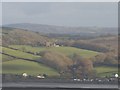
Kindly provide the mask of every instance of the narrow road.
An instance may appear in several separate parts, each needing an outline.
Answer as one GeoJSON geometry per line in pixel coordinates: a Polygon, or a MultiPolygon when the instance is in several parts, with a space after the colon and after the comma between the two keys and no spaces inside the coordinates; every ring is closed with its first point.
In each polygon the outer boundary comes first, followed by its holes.
{"type": "Polygon", "coordinates": [[[100,88],[109,89],[113,88],[113,90],[118,88],[118,85],[116,84],[87,84],[73,83],[48,83],[36,82],[32,83],[34,82],[24,82],[10,83],[6,83],[8,82],[2,84],[3,87],[18,87],[27,88],[25,87],[30,88],[30,87],[33,88],[40,88],[38,87],[45,88],[100,88]]]}

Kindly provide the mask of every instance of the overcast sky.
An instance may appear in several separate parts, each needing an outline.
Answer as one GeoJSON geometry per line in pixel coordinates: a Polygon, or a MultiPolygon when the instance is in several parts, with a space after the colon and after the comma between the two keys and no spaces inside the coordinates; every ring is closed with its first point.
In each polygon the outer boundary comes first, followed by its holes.
{"type": "Polygon", "coordinates": [[[108,3],[102,2],[104,3],[96,2],[97,3],[92,2],[88,3],[90,2],[85,3],[79,2],[72,3],[74,2],[67,2],[59,3],[61,2],[56,3],[50,2],[29,2],[12,2],[8,3],[10,2],[5,3],[5,1],[2,5],[2,22],[3,26],[5,24],[22,23],[27,23],[44,24],[52,25],[67,26],[88,26],[105,27],[116,27],[118,22],[117,23],[118,17],[118,9],[117,2],[115,3],[111,2],[113,3],[106,2],[108,3]]]}

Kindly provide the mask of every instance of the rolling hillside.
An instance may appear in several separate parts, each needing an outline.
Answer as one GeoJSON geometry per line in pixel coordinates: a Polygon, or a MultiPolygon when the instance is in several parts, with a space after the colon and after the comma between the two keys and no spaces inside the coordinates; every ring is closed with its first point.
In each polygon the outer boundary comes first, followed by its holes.
{"type": "Polygon", "coordinates": [[[2,32],[2,44],[6,46],[7,45],[13,44],[26,45],[26,44],[29,45],[33,45],[33,46],[37,45],[35,46],[40,45],[45,45],[46,42],[53,41],[48,38],[44,36],[43,36],[40,34],[36,32],[28,31],[24,29],[11,28],[3,27],[2,32]]]}
{"type": "MultiPolygon", "coordinates": [[[[72,62],[72,59],[71,59],[74,54],[78,54],[83,57],[87,59],[91,58],[101,53],[99,52],[95,52],[95,51],[78,48],[73,47],[65,45],[59,45],[58,43],[58,47],[52,45],[55,44],[55,39],[57,42],[57,39],[55,38],[51,39],[45,36],[40,34],[39,32],[35,32],[24,29],[26,28],[22,29],[14,28],[4,27],[2,33],[2,40],[3,46],[0,46],[1,49],[2,47],[2,54],[0,54],[0,58],[2,58],[3,66],[3,73],[6,74],[21,74],[24,72],[26,72],[31,75],[46,74],[52,76],[59,76],[58,72],[61,72],[58,70],[62,70],[60,66],[59,69],[52,67],[52,65],[56,66],[57,67],[62,61],[62,64],[67,64],[65,61],[67,60],[67,62],[72,62]],[[43,56],[39,54],[44,51],[52,51],[52,55],[50,52],[46,54],[43,56]],[[45,44],[49,42],[53,44],[49,46],[47,46],[45,44]],[[48,61],[44,62],[46,60],[45,56],[49,56],[47,57],[48,61]],[[42,62],[37,60],[41,60],[41,57],[44,61],[42,62]],[[51,66],[48,64],[46,63],[51,63],[51,66]],[[48,62],[50,58],[51,60],[52,61],[48,62]],[[67,59],[65,58],[68,58],[68,61],[67,59]],[[57,60],[57,65],[56,63],[57,60]]],[[[102,65],[98,67],[94,67],[94,68],[100,76],[112,75],[115,73],[117,73],[117,67],[103,66],[102,65]]],[[[94,44],[95,43],[103,45],[104,42],[106,46],[109,46],[112,42],[112,44],[116,49],[115,43],[116,37],[114,38],[99,38],[89,40],[89,42],[94,44]]],[[[54,30],[57,30],[54,27],[48,28],[48,31],[52,29],[54,30]]],[[[59,29],[58,31],[55,32],[59,32],[59,29]]],[[[67,67],[68,65],[64,66],[67,67]]],[[[68,41],[70,42],[69,39],[68,41]]],[[[58,28],[57,26],[56,28],[58,28]]],[[[60,26],[59,28],[61,28],[60,26]]],[[[93,46],[92,48],[94,48],[93,46]]]]}
{"type": "Polygon", "coordinates": [[[4,54],[0,54],[0,55],[2,59],[2,64],[3,74],[19,74],[23,75],[21,74],[25,72],[28,73],[30,75],[37,75],[42,74],[40,75],[45,74],[47,74],[49,76],[57,76],[59,75],[57,71],[54,69],[48,66],[47,66],[44,64],[39,63],[33,60],[36,60],[41,57],[36,55],[26,53],[18,50],[9,49],[9,48],[2,47],[3,51],[4,54]],[[20,58],[22,59],[19,59],[20,58]]]}
{"type": "MultiPolygon", "coordinates": [[[[21,73],[26,72],[30,75],[46,74],[50,76],[57,76],[59,75],[57,71],[54,69],[45,65],[46,64],[41,64],[39,61],[39,63],[32,61],[25,60],[13,58],[9,56],[5,55],[2,55],[3,65],[3,73],[6,74],[23,74],[21,73]]],[[[58,51],[56,52],[64,53],[66,55],[72,55],[74,53],[82,53],[80,54],[84,57],[88,56],[86,57],[91,57],[96,55],[99,54],[99,53],[87,50],[83,50],[81,49],[79,50],[75,48],[69,47],[53,47],[49,48],[41,47],[34,47],[23,45],[24,46],[20,45],[12,45],[10,46],[18,49],[20,50],[15,50],[3,47],[4,53],[7,53],[11,55],[16,57],[20,57],[30,59],[34,59],[39,56],[37,56],[32,54],[30,54],[20,51],[21,47],[25,46],[26,50],[36,52],[40,51],[40,52],[48,50],[58,51]],[[17,53],[19,54],[16,54],[17,53]]],[[[114,74],[112,73],[117,73],[118,71],[117,67],[103,66],[97,66],[99,67],[94,67],[94,70],[96,70],[98,74],[98,76],[102,77],[107,76],[111,76],[114,74]]]]}

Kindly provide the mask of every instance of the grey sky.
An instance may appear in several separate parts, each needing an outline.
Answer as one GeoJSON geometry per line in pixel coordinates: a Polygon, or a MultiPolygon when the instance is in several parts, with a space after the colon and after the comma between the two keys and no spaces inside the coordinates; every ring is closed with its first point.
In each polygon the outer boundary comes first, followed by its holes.
{"type": "Polygon", "coordinates": [[[118,11],[117,2],[115,3],[111,2],[113,3],[106,2],[108,3],[103,2],[103,3],[96,2],[96,3],[89,2],[85,3],[79,2],[74,2],[76,3],[70,2],[57,3],[49,2],[51,3],[45,2],[28,2],[28,3],[23,2],[19,3],[15,2],[11,3],[7,2],[9,3],[3,3],[2,8],[3,14],[2,12],[3,18],[2,16],[3,22],[3,26],[4,24],[21,23],[30,23],[45,24],[54,25],[71,26],[90,26],[107,27],[113,27],[117,26],[118,15],[118,11]]]}

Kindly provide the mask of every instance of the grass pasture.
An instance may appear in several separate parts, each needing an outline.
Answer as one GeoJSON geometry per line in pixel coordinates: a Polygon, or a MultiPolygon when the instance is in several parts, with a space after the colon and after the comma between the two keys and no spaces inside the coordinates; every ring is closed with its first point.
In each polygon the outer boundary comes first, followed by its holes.
{"type": "Polygon", "coordinates": [[[2,62],[11,61],[9,60],[13,60],[15,59],[11,57],[6,55],[1,54],[2,58],[1,56],[2,62]]]}
{"type": "Polygon", "coordinates": [[[2,51],[7,54],[20,58],[30,59],[34,60],[40,58],[40,56],[35,55],[26,53],[18,50],[15,50],[4,47],[2,47],[2,51]]]}
{"type": "Polygon", "coordinates": [[[73,47],[64,47],[66,46],[62,47],[35,47],[24,45],[10,45],[9,47],[15,48],[21,50],[23,49],[21,48],[25,48],[26,51],[37,52],[46,51],[47,50],[56,51],[62,53],[63,53],[68,56],[70,56],[74,54],[75,53],[79,54],[84,57],[89,57],[87,58],[92,57],[98,54],[98,52],[88,50],[75,48],[73,47]]]}
{"type": "Polygon", "coordinates": [[[0,61],[2,61],[2,54],[0,54],[0,61]]]}
{"type": "Polygon", "coordinates": [[[22,60],[18,59],[18,60],[9,61],[5,62],[3,62],[3,73],[12,74],[21,74],[25,72],[30,75],[31,75],[46,74],[50,76],[58,76],[59,75],[57,71],[53,69],[42,64],[30,61],[22,60]]]}
{"type": "Polygon", "coordinates": [[[104,66],[98,66],[100,67],[95,67],[95,71],[96,70],[98,74],[97,75],[102,77],[107,76],[111,76],[116,73],[118,73],[118,68],[116,67],[104,66]]]}
{"type": "MultiPolygon", "coordinates": [[[[40,56],[35,55],[23,52],[22,50],[24,47],[25,51],[36,52],[40,52],[48,50],[52,51],[56,51],[64,54],[68,56],[72,56],[75,53],[80,54],[82,56],[87,58],[92,57],[100,53],[97,52],[88,50],[80,49],[72,47],[64,47],[66,46],[60,47],[34,47],[26,45],[10,45],[9,47],[15,48],[19,50],[15,50],[3,47],[3,52],[17,57],[29,59],[34,59],[34,60],[38,58],[40,58],[40,56]]],[[[21,74],[24,72],[26,72],[31,75],[36,75],[46,73],[44,74],[53,75],[59,75],[55,70],[49,67],[45,66],[42,64],[34,62],[22,60],[18,59],[20,60],[12,60],[7,61],[7,59],[10,58],[4,55],[3,56],[4,61],[6,61],[8,62],[3,62],[3,73],[21,74]]],[[[100,66],[98,67],[93,68],[97,71],[97,75],[101,77],[108,76],[110,76],[114,74],[114,73],[118,73],[118,71],[117,67],[100,66]]]]}

